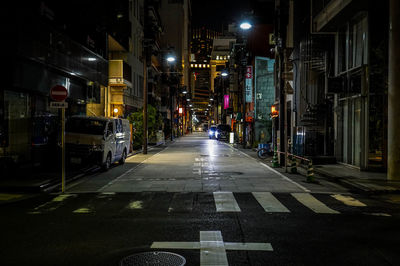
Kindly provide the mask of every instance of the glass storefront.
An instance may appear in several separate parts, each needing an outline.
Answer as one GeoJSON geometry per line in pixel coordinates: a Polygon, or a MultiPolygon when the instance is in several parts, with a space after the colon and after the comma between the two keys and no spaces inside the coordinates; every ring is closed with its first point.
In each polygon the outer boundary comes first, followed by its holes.
{"type": "Polygon", "coordinates": [[[338,143],[341,143],[340,152],[338,158],[338,160],[344,163],[356,166],[361,168],[361,155],[362,151],[361,147],[362,139],[362,133],[361,135],[362,125],[362,102],[360,97],[355,98],[350,98],[344,99],[340,101],[338,116],[338,143]]]}

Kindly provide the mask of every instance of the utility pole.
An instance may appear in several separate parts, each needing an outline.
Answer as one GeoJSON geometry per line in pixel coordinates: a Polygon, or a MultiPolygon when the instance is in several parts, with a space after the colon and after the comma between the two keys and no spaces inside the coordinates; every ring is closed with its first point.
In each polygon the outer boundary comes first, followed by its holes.
{"type": "Polygon", "coordinates": [[[400,121],[398,117],[400,112],[400,105],[397,103],[400,96],[400,77],[397,72],[400,66],[400,51],[397,49],[400,42],[400,21],[399,17],[400,13],[400,4],[398,0],[390,0],[389,37],[389,78],[388,101],[388,165],[387,180],[400,180],[400,140],[399,136],[400,132],[400,121]]]}
{"type": "Polygon", "coordinates": [[[148,96],[147,79],[147,49],[149,49],[145,47],[144,50],[145,55],[144,57],[144,61],[143,63],[144,67],[143,72],[144,70],[143,77],[144,81],[143,82],[143,128],[143,154],[147,154],[147,141],[148,129],[147,120],[148,122],[147,114],[148,116],[147,107],[148,96]]]}

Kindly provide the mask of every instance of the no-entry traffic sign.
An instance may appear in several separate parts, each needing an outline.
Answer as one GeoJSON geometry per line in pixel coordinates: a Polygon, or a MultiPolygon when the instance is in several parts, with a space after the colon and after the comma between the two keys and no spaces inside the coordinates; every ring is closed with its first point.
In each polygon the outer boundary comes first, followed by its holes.
{"type": "Polygon", "coordinates": [[[52,87],[50,93],[51,98],[56,101],[64,101],[68,96],[68,91],[65,87],[60,85],[55,85],[57,86],[52,87]]]}

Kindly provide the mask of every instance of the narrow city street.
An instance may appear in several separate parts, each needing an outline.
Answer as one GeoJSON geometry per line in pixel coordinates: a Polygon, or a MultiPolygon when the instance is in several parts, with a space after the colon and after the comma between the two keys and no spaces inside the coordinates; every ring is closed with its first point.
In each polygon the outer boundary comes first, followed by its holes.
{"type": "MultiPolygon", "coordinates": [[[[0,223],[2,240],[0,246],[1,265],[119,265],[125,257],[144,252],[156,252],[155,256],[169,252],[185,257],[187,265],[398,265],[400,258],[398,251],[400,243],[400,234],[397,228],[400,218],[400,206],[370,197],[352,193],[336,184],[323,180],[318,184],[303,183],[304,176],[284,174],[224,142],[208,138],[205,133],[201,132],[182,137],[164,146],[152,148],[147,155],[139,154],[129,157],[123,165],[115,164],[108,172],[97,172],[68,184],[66,194],[45,194],[23,201],[0,205],[2,219],[0,223]]],[[[130,265],[127,259],[122,265],[130,265]]]]}

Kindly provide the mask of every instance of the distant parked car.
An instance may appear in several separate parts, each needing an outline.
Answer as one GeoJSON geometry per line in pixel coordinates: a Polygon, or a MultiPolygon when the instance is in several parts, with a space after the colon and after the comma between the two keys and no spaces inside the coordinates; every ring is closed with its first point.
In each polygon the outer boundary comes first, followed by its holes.
{"type": "Polygon", "coordinates": [[[208,134],[210,139],[215,138],[215,134],[217,127],[215,126],[211,126],[209,130],[208,129],[208,134]]]}
{"type": "Polygon", "coordinates": [[[218,125],[215,134],[215,138],[218,140],[225,139],[225,140],[229,139],[229,134],[231,131],[231,129],[229,125],[218,125]]]}

